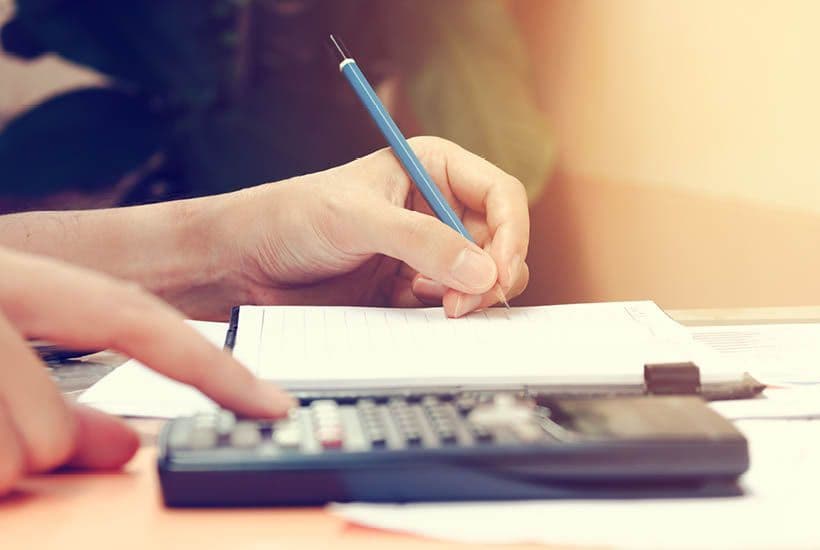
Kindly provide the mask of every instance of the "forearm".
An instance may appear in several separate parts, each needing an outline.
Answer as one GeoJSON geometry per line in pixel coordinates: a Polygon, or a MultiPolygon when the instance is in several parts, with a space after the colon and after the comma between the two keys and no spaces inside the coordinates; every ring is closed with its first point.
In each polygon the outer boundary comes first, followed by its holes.
{"type": "Polygon", "coordinates": [[[228,251],[214,245],[216,233],[220,231],[219,214],[213,210],[218,203],[204,198],[145,206],[115,209],[56,212],[37,212],[0,216],[0,246],[61,259],[138,283],[191,316],[199,318],[224,318],[228,312],[226,304],[242,301],[241,290],[227,283],[233,280],[231,270],[237,268],[225,255],[228,251]]]}

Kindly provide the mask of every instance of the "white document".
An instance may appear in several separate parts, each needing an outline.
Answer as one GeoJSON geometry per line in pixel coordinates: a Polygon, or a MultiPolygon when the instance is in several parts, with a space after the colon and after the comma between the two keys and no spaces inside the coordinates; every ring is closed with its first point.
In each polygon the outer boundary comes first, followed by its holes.
{"type": "Polygon", "coordinates": [[[691,327],[690,330],[695,340],[715,349],[727,360],[735,362],[740,369],[748,372],[764,383],[820,383],[820,323],[803,323],[801,324],[773,324],[691,327]]]}
{"type": "Polygon", "coordinates": [[[280,307],[242,306],[233,355],[260,377],[271,379],[291,390],[430,386],[495,387],[564,383],[577,384],[642,384],[645,363],[694,361],[701,367],[704,380],[739,378],[742,371],[721,368],[724,363],[706,347],[695,343],[686,329],[669,317],[653,302],[618,302],[608,303],[489,309],[458,319],[446,319],[441,308],[415,309],[335,307],[280,307]]]}
{"type": "MultiPolygon", "coordinates": [[[[217,405],[198,390],[168,378],[148,368],[137,361],[132,359],[105,376],[80,396],[79,402],[111,414],[123,416],[169,418],[191,415],[216,409],[217,405]]],[[[228,324],[224,323],[201,321],[187,321],[210,342],[220,348],[224,345],[228,324]]]]}
{"type": "MultiPolygon", "coordinates": [[[[340,334],[370,326],[371,314],[394,315],[415,320],[413,331],[433,330],[451,322],[475,329],[473,342],[481,342],[479,349],[493,348],[478,363],[455,356],[444,368],[465,369],[471,365],[470,374],[479,374],[479,366],[491,374],[508,376],[511,371],[533,365],[549,373],[551,382],[562,376],[591,375],[595,384],[614,378],[623,383],[623,358],[635,352],[617,344],[610,349],[628,352],[620,358],[606,357],[606,371],[596,375],[591,372],[598,363],[577,367],[554,358],[580,349],[583,356],[599,361],[603,347],[618,333],[645,345],[647,333],[656,337],[650,354],[672,360],[692,352],[706,379],[748,371],[765,381],[792,380],[805,383],[820,381],[820,324],[756,325],[682,328],[650,302],[512,309],[512,316],[550,313],[552,324],[564,323],[561,332],[565,337],[556,345],[548,332],[554,328],[520,330],[512,334],[487,329],[501,321],[515,327],[508,318],[492,321],[490,315],[506,315],[505,310],[493,310],[463,320],[447,321],[440,309],[414,310],[364,310],[355,308],[242,308],[246,321],[273,334],[268,345],[244,332],[237,343],[238,354],[252,370],[266,377],[292,383],[303,376],[316,384],[329,383],[306,369],[306,365],[332,377],[348,371],[356,381],[388,378],[398,371],[396,365],[406,368],[391,384],[407,383],[407,354],[417,357],[421,365],[409,382],[424,378],[418,373],[440,363],[429,359],[435,350],[432,344],[401,353],[376,347],[354,357],[341,352],[317,365],[285,359],[301,353],[306,357],[329,356],[338,337],[326,333],[340,314],[350,322],[340,334]],[[275,334],[276,324],[261,322],[263,316],[281,321],[285,316],[296,325],[285,332],[296,336],[297,349],[275,334]],[[691,332],[700,344],[690,351],[680,331],[691,332]],[[566,333],[573,331],[602,341],[594,346],[566,333]],[[319,312],[329,321],[318,332],[315,320],[319,312]],[[502,359],[487,359],[499,349],[506,354],[502,359]],[[267,316],[266,310],[283,310],[280,316],[267,316]],[[606,330],[614,321],[621,329],[606,330]],[[712,353],[703,353],[706,345],[713,347],[712,353]],[[264,350],[267,363],[257,357],[264,350]],[[303,351],[317,345],[320,351],[303,351]],[[273,345],[282,346],[280,357],[273,345]],[[715,352],[724,359],[716,362],[715,352]],[[381,359],[373,351],[380,349],[381,359]]],[[[216,405],[197,390],[168,379],[132,360],[109,374],[81,396],[80,401],[110,413],[127,416],[173,417],[216,409],[216,405]]],[[[792,387],[786,390],[768,389],[760,399],[712,403],[713,407],[729,418],[808,418],[820,415],[820,384],[816,389],[792,387]]],[[[224,340],[227,324],[192,321],[193,325],[219,347],[224,340]]],[[[638,383],[641,371],[640,360],[628,367],[638,383]]],[[[354,336],[353,343],[361,348],[361,336],[354,336]]],[[[372,338],[380,337],[377,327],[372,338]]],[[[442,342],[436,334],[432,342],[442,342]]],[[[494,380],[501,386],[505,378],[494,380]]],[[[431,375],[443,375],[444,369],[431,375]]]]}
{"type": "Polygon", "coordinates": [[[538,543],[588,547],[666,549],[820,549],[816,502],[820,491],[820,421],[773,421],[739,422],[739,426],[749,439],[752,469],[741,482],[747,495],[737,498],[653,500],[570,500],[515,502],[388,505],[360,504],[332,505],[331,511],[356,524],[470,544],[491,543],[538,543]]]}
{"type": "MultiPolygon", "coordinates": [[[[242,307],[234,355],[257,375],[268,378],[289,389],[448,384],[491,386],[571,382],[595,384],[642,383],[643,363],[692,360],[700,366],[704,380],[736,379],[740,372],[735,365],[726,365],[714,352],[692,340],[687,330],[667,316],[654,302],[623,302],[505,309],[495,308],[456,320],[446,319],[441,308],[419,309],[393,309],[333,307],[242,307]]],[[[216,405],[197,390],[167,378],[132,360],[110,373],[82,395],[79,400],[111,414],[168,418],[214,410],[216,405]]],[[[214,343],[221,346],[227,327],[225,323],[190,322],[214,343]]]]}
{"type": "Polygon", "coordinates": [[[820,384],[808,384],[806,385],[778,386],[767,387],[761,396],[751,399],[716,401],[710,403],[711,407],[728,419],[735,420],[770,419],[776,418],[785,419],[820,419],[820,384]]]}

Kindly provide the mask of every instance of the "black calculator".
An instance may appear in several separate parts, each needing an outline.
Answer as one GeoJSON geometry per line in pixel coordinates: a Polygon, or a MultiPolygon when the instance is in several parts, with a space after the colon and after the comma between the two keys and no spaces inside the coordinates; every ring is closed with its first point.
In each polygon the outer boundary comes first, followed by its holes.
{"type": "Polygon", "coordinates": [[[158,468],[164,500],[170,506],[320,505],[329,502],[400,502],[564,498],[719,496],[740,494],[737,479],[749,467],[747,441],[735,427],[695,396],[662,396],[538,399],[515,393],[473,392],[456,394],[306,400],[281,420],[240,419],[227,411],[176,419],[167,423],[161,435],[158,468]]]}

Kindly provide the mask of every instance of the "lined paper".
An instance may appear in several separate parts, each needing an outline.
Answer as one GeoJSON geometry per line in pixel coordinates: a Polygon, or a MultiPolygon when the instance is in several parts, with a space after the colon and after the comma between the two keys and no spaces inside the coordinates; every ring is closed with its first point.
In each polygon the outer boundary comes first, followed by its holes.
{"type": "Polygon", "coordinates": [[[417,309],[283,306],[277,307],[243,306],[240,312],[239,328],[234,355],[260,377],[272,379],[289,388],[304,389],[397,385],[416,386],[435,384],[518,385],[525,383],[641,383],[644,363],[692,360],[696,346],[687,331],[651,302],[618,302],[612,303],[488,309],[460,319],[446,319],[441,308],[417,309]]]}
{"type": "Polygon", "coordinates": [[[769,383],[790,383],[813,384],[820,383],[820,323],[802,323],[798,324],[766,324],[692,327],[690,330],[695,340],[717,350],[726,359],[735,363],[738,369],[747,370],[761,381],[769,383]]]}

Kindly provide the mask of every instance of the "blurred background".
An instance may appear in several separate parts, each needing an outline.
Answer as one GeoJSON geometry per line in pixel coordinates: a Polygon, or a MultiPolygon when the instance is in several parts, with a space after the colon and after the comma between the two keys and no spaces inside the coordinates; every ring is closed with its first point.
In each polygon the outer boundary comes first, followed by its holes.
{"type": "Polygon", "coordinates": [[[817,135],[820,124],[820,76],[815,66],[820,58],[820,4],[812,0],[692,0],[683,4],[653,0],[345,0],[215,0],[117,3],[87,0],[16,1],[0,0],[4,53],[0,55],[0,210],[93,207],[140,203],[223,191],[337,165],[382,145],[324,53],[323,38],[329,29],[342,35],[408,134],[432,133],[453,139],[516,174],[528,186],[533,226],[529,259],[533,280],[518,304],[649,298],[668,308],[820,304],[820,150],[817,135]]]}

